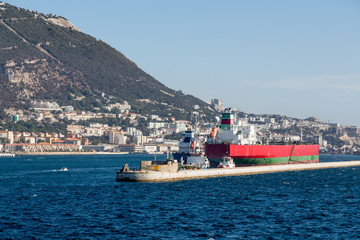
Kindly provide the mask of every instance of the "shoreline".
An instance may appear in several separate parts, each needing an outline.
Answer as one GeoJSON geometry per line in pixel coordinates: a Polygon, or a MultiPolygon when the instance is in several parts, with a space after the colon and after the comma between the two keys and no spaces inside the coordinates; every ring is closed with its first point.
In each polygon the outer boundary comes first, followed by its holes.
{"type": "Polygon", "coordinates": [[[13,154],[21,156],[32,156],[41,155],[39,156],[46,155],[119,155],[130,154],[127,152],[13,152],[13,154]]]}

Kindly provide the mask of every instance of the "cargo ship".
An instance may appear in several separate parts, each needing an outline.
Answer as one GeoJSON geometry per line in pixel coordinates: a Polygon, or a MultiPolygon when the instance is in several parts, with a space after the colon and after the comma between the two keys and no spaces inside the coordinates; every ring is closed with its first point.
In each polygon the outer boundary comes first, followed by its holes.
{"type": "Polygon", "coordinates": [[[231,108],[227,108],[222,114],[220,125],[213,127],[209,138],[205,145],[205,153],[210,162],[211,166],[217,166],[223,159],[228,157],[232,158],[237,168],[238,167],[243,166],[260,165],[283,164],[310,163],[315,163],[319,162],[319,145],[300,142],[280,142],[272,141],[271,137],[262,136],[260,139],[257,135],[257,126],[249,124],[245,119],[236,120],[236,115],[231,108]]]}

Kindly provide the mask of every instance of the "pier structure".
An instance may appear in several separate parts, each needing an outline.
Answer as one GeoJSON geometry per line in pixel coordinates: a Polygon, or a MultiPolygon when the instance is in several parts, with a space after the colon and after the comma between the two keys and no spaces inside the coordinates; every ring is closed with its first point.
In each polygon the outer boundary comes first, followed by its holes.
{"type": "Polygon", "coordinates": [[[0,153],[0,157],[15,157],[15,154],[7,153],[0,153]]]}
{"type": "Polygon", "coordinates": [[[347,167],[360,166],[360,161],[343,161],[341,162],[308,163],[302,164],[271,165],[259,166],[255,166],[231,168],[226,169],[218,168],[191,170],[184,170],[174,171],[174,166],[178,163],[165,162],[167,166],[173,165],[170,171],[170,167],[166,168],[152,168],[152,166],[157,166],[150,163],[146,164],[149,169],[141,169],[138,171],[131,171],[127,169],[127,171],[116,171],[116,181],[145,182],[171,181],[195,179],[200,178],[220,177],[229,176],[259,174],[279,172],[292,171],[312,170],[319,169],[332,168],[347,167]]]}

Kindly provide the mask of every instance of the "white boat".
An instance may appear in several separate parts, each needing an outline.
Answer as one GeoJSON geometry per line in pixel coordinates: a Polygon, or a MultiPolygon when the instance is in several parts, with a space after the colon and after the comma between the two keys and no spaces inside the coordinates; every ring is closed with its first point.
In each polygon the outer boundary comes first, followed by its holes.
{"type": "Polygon", "coordinates": [[[210,168],[210,163],[206,156],[203,154],[189,154],[189,155],[181,157],[180,165],[181,167],[190,168],[205,169],[210,168]]]}
{"type": "Polygon", "coordinates": [[[235,168],[235,164],[232,158],[230,157],[223,157],[222,161],[219,163],[218,168],[235,168]]]}
{"type": "Polygon", "coordinates": [[[63,169],[62,167],[60,171],[67,171],[69,170],[65,167],[63,167],[63,169]]]}
{"type": "Polygon", "coordinates": [[[173,158],[179,162],[180,168],[193,169],[203,169],[210,168],[210,163],[208,159],[204,153],[204,142],[205,144],[207,134],[201,134],[197,132],[197,125],[195,125],[195,131],[191,131],[191,130],[184,132],[184,136],[183,140],[179,143],[179,152],[173,153],[173,158]]]}

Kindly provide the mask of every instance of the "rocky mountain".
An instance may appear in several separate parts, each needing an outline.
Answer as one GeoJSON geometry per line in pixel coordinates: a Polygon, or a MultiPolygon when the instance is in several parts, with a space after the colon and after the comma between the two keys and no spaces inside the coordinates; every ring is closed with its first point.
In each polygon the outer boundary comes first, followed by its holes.
{"type": "Polygon", "coordinates": [[[214,112],[207,103],[191,95],[185,95],[180,91],[176,91],[167,87],[140,69],[137,65],[122,54],[104,42],[82,32],[66,19],[62,17],[51,15],[47,15],[24,9],[0,2],[0,110],[11,107],[20,108],[26,107],[30,100],[48,100],[55,101],[62,105],[72,105],[77,109],[90,110],[95,107],[103,108],[105,104],[126,101],[130,103],[135,111],[160,114],[183,115],[188,118],[193,106],[197,105],[201,108],[197,110],[208,115],[214,112]]]}

